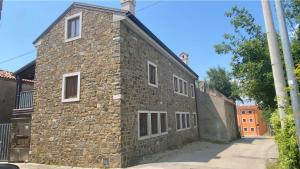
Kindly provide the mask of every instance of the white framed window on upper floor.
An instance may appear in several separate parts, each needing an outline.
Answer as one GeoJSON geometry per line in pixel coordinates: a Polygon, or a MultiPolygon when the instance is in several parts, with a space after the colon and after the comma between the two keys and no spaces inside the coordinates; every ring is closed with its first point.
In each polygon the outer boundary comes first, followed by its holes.
{"type": "Polygon", "coordinates": [[[243,117],[242,122],[246,122],[246,119],[244,118],[243,117]]]}
{"type": "Polygon", "coordinates": [[[196,112],[193,112],[193,125],[195,129],[198,125],[197,116],[196,112]]]}
{"type": "Polygon", "coordinates": [[[168,127],[167,112],[159,111],[138,111],[138,139],[141,140],[153,137],[164,135],[168,133],[168,127]]]}
{"type": "Polygon", "coordinates": [[[185,129],[190,129],[190,113],[188,112],[177,112],[175,113],[176,125],[176,130],[178,131],[187,130],[185,129]]]}
{"type": "Polygon", "coordinates": [[[249,121],[252,122],[253,122],[253,118],[250,118],[249,121]]]}
{"type": "Polygon", "coordinates": [[[244,128],[243,128],[246,133],[248,131],[246,127],[244,128]]]}
{"type": "Polygon", "coordinates": [[[79,101],[80,95],[80,72],[75,72],[73,73],[64,74],[63,76],[62,85],[62,102],[72,102],[79,101]]]}
{"type": "Polygon", "coordinates": [[[251,127],[251,132],[254,132],[255,131],[254,127],[251,127]]]}
{"type": "Polygon", "coordinates": [[[190,94],[192,98],[195,98],[195,92],[194,85],[192,84],[190,84],[190,86],[191,90],[190,88],[191,93],[190,94]]]}
{"type": "Polygon", "coordinates": [[[158,87],[158,82],[157,69],[157,65],[149,61],[147,62],[148,76],[148,85],[155,87],[158,87]]]}
{"type": "Polygon", "coordinates": [[[75,40],[81,38],[82,26],[82,12],[66,17],[65,20],[65,42],[67,42],[75,40]]]}
{"type": "Polygon", "coordinates": [[[187,81],[186,81],[183,79],[175,75],[173,75],[173,84],[174,92],[181,95],[188,96],[188,85],[187,81]]]}

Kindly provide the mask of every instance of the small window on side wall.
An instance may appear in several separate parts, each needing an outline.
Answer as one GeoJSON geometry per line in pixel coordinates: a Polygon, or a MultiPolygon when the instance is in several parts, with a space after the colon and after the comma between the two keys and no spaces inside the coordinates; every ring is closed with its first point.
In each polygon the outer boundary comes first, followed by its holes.
{"type": "Polygon", "coordinates": [[[80,74],[79,72],[75,72],[73,73],[65,74],[63,75],[62,90],[62,102],[70,102],[79,101],[80,91],[80,74]]]}
{"type": "Polygon", "coordinates": [[[148,83],[149,85],[154,87],[158,87],[157,71],[157,65],[156,65],[153,63],[149,61],[148,62],[148,83]]]}
{"type": "Polygon", "coordinates": [[[78,13],[68,17],[66,17],[65,24],[65,42],[66,42],[81,38],[81,33],[82,17],[82,13],[78,13]]]}

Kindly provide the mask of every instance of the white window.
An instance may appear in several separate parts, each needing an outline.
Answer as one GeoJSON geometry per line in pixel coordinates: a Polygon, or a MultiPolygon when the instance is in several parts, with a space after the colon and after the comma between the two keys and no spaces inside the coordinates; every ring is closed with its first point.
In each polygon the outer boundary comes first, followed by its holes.
{"type": "Polygon", "coordinates": [[[62,102],[70,102],[79,101],[80,93],[80,72],[75,72],[73,73],[64,74],[63,76],[62,87],[62,102]]]}
{"type": "Polygon", "coordinates": [[[191,90],[191,97],[194,98],[195,97],[195,93],[194,86],[192,83],[190,86],[191,87],[190,92],[191,90]]]}
{"type": "Polygon", "coordinates": [[[194,127],[197,127],[197,115],[194,111],[193,116],[193,123],[194,127]]]}
{"type": "Polygon", "coordinates": [[[149,61],[148,62],[148,83],[149,85],[154,87],[158,87],[158,83],[157,72],[157,65],[149,61]]]}
{"type": "Polygon", "coordinates": [[[176,127],[177,131],[180,131],[185,129],[189,129],[190,127],[190,113],[188,112],[177,112],[175,113],[176,121],[176,127]]]}
{"type": "Polygon", "coordinates": [[[246,122],[246,119],[243,118],[242,121],[245,122],[246,122]]]}
{"type": "Polygon", "coordinates": [[[251,128],[251,132],[254,132],[255,130],[252,126],[251,128]]]}
{"type": "Polygon", "coordinates": [[[67,42],[81,38],[82,19],[82,14],[81,12],[67,17],[66,16],[65,23],[65,42],[67,42]]]}
{"type": "Polygon", "coordinates": [[[148,138],[162,135],[167,134],[167,125],[168,127],[167,120],[167,112],[155,111],[139,111],[138,114],[138,136],[139,140],[148,138]]]}
{"type": "Polygon", "coordinates": [[[173,80],[174,92],[181,95],[188,96],[188,87],[187,83],[188,85],[187,81],[186,81],[183,79],[175,75],[173,75],[173,80]]]}
{"type": "Polygon", "coordinates": [[[250,122],[253,122],[253,118],[250,118],[250,122]]]}
{"type": "Polygon", "coordinates": [[[244,128],[245,133],[247,130],[247,128],[244,128]]]}

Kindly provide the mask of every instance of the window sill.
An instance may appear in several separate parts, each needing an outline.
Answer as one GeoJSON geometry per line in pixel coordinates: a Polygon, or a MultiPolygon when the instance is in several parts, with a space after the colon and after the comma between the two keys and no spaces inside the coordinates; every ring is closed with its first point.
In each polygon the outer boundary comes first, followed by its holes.
{"type": "Polygon", "coordinates": [[[153,84],[148,82],[148,85],[152,87],[158,88],[158,84],[153,84]]]}
{"type": "Polygon", "coordinates": [[[78,102],[79,100],[79,98],[72,98],[68,99],[62,99],[62,102],[66,103],[69,102],[78,102]]]}
{"type": "Polygon", "coordinates": [[[66,37],[64,42],[66,42],[64,43],[76,40],[81,38],[81,35],[79,35],[79,36],[71,38],[69,38],[67,39],[66,37]]]}
{"type": "Polygon", "coordinates": [[[156,134],[148,136],[146,136],[138,137],[139,142],[141,140],[143,140],[153,138],[166,135],[169,133],[167,132],[163,132],[165,133],[156,134]]]}
{"type": "Polygon", "coordinates": [[[191,128],[189,127],[190,128],[178,129],[176,130],[177,132],[189,130],[191,128]]]}
{"type": "Polygon", "coordinates": [[[182,93],[174,91],[174,93],[179,95],[188,97],[189,96],[182,93]]]}

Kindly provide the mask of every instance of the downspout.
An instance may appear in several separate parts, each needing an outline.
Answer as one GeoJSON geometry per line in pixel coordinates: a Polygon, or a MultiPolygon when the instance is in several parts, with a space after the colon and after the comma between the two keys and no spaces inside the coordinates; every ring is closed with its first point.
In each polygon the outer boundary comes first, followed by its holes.
{"type": "Polygon", "coordinates": [[[194,80],[194,89],[195,93],[194,91],[195,95],[196,112],[197,122],[198,136],[200,141],[200,126],[199,119],[198,115],[199,117],[199,113],[198,110],[199,112],[198,101],[198,97],[197,92],[199,92],[200,91],[199,87],[198,87],[199,91],[197,90],[195,89],[197,89],[196,85],[197,85],[197,87],[199,83],[196,84],[196,81],[198,82],[198,79],[194,80]]]}

